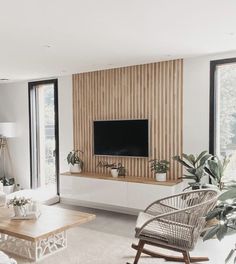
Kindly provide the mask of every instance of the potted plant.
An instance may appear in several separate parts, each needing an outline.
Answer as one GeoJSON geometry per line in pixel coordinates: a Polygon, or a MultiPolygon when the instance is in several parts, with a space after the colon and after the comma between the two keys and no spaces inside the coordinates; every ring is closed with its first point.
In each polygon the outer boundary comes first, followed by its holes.
{"type": "Polygon", "coordinates": [[[83,167],[83,162],[81,158],[79,157],[79,153],[84,153],[80,150],[74,150],[70,152],[67,156],[67,161],[70,167],[70,172],[73,173],[80,173],[82,171],[83,167]]]}
{"type": "Polygon", "coordinates": [[[125,176],[125,170],[124,166],[120,163],[116,164],[117,163],[111,163],[109,164],[108,162],[104,162],[100,161],[97,166],[99,167],[110,168],[111,173],[112,177],[117,178],[115,177],[121,176],[125,176]]]}
{"type": "Polygon", "coordinates": [[[225,170],[230,161],[230,157],[224,157],[222,161],[216,156],[212,157],[214,158],[208,160],[205,167],[204,168],[205,171],[209,176],[213,185],[215,186],[221,191],[227,187],[227,183],[223,180],[225,170]]]}
{"type": "Polygon", "coordinates": [[[213,156],[206,151],[204,151],[197,155],[196,156],[192,154],[188,155],[184,153],[183,152],[182,157],[180,156],[174,156],[173,159],[183,165],[188,173],[190,173],[188,175],[184,175],[183,178],[193,180],[193,182],[189,182],[189,187],[185,188],[186,189],[190,188],[194,189],[192,190],[201,188],[203,186],[201,182],[203,176],[206,175],[204,168],[207,161],[213,156]]]}
{"type": "Polygon", "coordinates": [[[31,199],[30,199],[23,197],[18,197],[20,198],[14,197],[13,199],[9,200],[8,205],[8,207],[13,206],[14,211],[15,215],[15,217],[25,217],[27,214],[28,210],[28,206],[31,202],[31,199]]]}
{"type": "Polygon", "coordinates": [[[162,160],[154,159],[150,161],[151,165],[151,170],[155,172],[156,180],[159,181],[166,181],[166,176],[167,172],[169,169],[169,165],[170,163],[166,160],[162,160]]]}
{"type": "Polygon", "coordinates": [[[13,192],[14,191],[15,183],[15,179],[13,178],[6,178],[5,176],[0,179],[0,180],[3,185],[3,191],[5,194],[9,194],[13,192]]]}
{"type": "MultiPolygon", "coordinates": [[[[205,241],[214,237],[215,237],[220,241],[228,234],[233,234],[236,230],[236,187],[231,187],[228,191],[224,192],[219,196],[219,200],[217,204],[214,209],[209,212],[206,217],[206,220],[209,221],[216,219],[215,224],[208,229],[203,238],[204,242],[205,241]]],[[[225,263],[228,263],[233,257],[234,255],[234,263],[236,263],[236,247],[234,247],[229,253],[226,259],[225,258],[225,263]]]]}

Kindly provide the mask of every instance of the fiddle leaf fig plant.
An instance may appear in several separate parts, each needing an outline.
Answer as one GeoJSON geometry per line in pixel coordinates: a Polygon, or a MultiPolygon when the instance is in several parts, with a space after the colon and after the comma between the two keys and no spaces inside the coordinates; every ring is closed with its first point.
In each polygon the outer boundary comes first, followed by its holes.
{"type": "Polygon", "coordinates": [[[209,176],[211,180],[212,184],[219,188],[220,191],[222,191],[226,186],[223,180],[224,173],[230,161],[230,156],[228,157],[224,157],[222,161],[216,156],[215,155],[212,159],[208,160],[205,167],[204,168],[205,171],[209,176]]]}
{"type": "Polygon", "coordinates": [[[183,176],[183,178],[188,179],[194,180],[194,182],[191,182],[190,181],[188,189],[190,187],[199,186],[200,188],[202,178],[205,174],[204,168],[207,161],[212,158],[212,155],[207,152],[208,151],[204,151],[197,155],[196,156],[192,154],[188,155],[184,153],[183,152],[182,156],[174,156],[173,159],[178,162],[184,166],[186,170],[189,174],[183,176]]]}
{"type": "MultiPolygon", "coordinates": [[[[236,233],[236,182],[234,181],[223,185],[226,191],[221,191],[221,194],[219,195],[217,205],[208,213],[206,217],[206,221],[214,220],[215,224],[209,228],[209,230],[204,234],[203,241],[216,237],[220,242],[226,235],[236,233]]],[[[228,263],[233,257],[235,255],[234,259],[234,263],[236,263],[236,245],[229,253],[225,260],[225,263],[228,263]]]]}

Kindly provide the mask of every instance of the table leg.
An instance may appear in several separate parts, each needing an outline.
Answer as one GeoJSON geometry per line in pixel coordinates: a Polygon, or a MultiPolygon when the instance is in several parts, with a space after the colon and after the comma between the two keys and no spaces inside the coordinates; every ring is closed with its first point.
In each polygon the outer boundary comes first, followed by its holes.
{"type": "Polygon", "coordinates": [[[30,241],[18,238],[4,234],[0,234],[0,249],[6,252],[11,253],[36,261],[41,260],[41,259],[58,252],[59,251],[66,248],[67,246],[67,238],[66,231],[56,233],[45,238],[37,240],[38,241],[30,241]]]}

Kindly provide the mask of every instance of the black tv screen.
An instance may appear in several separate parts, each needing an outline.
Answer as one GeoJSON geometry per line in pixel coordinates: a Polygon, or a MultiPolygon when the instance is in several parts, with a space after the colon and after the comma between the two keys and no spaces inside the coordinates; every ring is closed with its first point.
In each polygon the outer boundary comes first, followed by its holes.
{"type": "Polygon", "coordinates": [[[149,150],[148,147],[148,120],[123,120],[101,121],[94,121],[94,155],[104,155],[125,156],[144,157],[148,157],[149,150]]]}

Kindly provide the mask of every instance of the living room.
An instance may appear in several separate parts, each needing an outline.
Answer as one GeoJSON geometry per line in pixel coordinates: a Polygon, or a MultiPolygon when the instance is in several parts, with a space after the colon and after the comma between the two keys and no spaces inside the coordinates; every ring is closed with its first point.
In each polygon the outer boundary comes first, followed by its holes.
{"type": "Polygon", "coordinates": [[[3,2],[1,12],[0,111],[0,263],[118,263],[210,263],[214,264],[233,263],[236,255],[234,231],[236,227],[235,150],[236,131],[235,126],[236,42],[234,2],[196,1],[129,1],[35,1],[24,0],[20,2],[3,2]]]}

